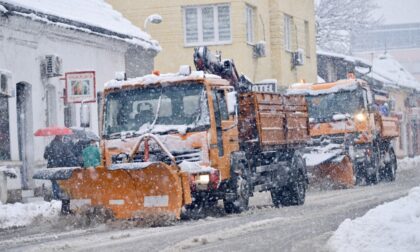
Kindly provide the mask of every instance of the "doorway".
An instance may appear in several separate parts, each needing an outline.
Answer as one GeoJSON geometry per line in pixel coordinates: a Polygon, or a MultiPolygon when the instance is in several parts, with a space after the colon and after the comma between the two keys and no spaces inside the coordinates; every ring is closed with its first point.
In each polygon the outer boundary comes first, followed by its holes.
{"type": "Polygon", "coordinates": [[[22,187],[24,189],[30,189],[33,185],[32,174],[33,166],[32,168],[33,160],[33,146],[34,148],[32,132],[33,134],[32,100],[32,88],[30,84],[25,82],[21,82],[16,84],[16,102],[18,137],[19,154],[19,158],[22,163],[21,169],[22,187]]]}

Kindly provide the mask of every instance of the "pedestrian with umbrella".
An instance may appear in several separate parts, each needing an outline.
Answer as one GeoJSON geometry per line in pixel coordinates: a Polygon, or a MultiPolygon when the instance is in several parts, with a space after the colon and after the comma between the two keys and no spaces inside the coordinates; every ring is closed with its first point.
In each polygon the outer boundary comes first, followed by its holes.
{"type": "MultiPolygon", "coordinates": [[[[37,136],[55,136],[53,140],[46,147],[44,151],[44,157],[47,161],[47,168],[72,167],[79,166],[79,163],[73,151],[74,146],[69,135],[73,134],[73,131],[71,129],[64,127],[50,127],[37,130],[34,135],[37,136]]],[[[53,199],[58,200],[60,199],[60,191],[59,186],[56,180],[52,180],[52,187],[53,199]]],[[[69,199],[62,199],[62,206],[61,213],[69,213],[69,199]]]]}

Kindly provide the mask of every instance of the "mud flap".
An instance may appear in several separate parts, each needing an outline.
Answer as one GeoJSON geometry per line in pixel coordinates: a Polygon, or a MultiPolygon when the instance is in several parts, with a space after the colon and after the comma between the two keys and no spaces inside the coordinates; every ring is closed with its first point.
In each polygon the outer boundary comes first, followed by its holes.
{"type": "Polygon", "coordinates": [[[161,162],[157,162],[135,167],[131,164],[122,164],[117,167],[113,167],[109,170],[103,167],[99,167],[90,169],[74,169],[58,172],[53,172],[49,175],[37,176],[37,178],[57,180],[61,190],[65,192],[70,198],[70,202],[75,201],[72,205],[82,209],[83,204],[90,204],[91,207],[102,207],[111,210],[115,218],[120,219],[124,219],[147,218],[147,215],[166,214],[176,219],[180,218],[181,210],[182,206],[191,202],[191,194],[188,182],[188,175],[180,171],[176,165],[171,166],[161,162]]]}

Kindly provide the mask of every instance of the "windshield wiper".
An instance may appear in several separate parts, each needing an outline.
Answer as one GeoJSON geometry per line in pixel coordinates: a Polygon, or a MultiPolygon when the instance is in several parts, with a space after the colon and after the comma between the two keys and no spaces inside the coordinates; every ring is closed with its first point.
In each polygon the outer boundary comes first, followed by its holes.
{"type": "Polygon", "coordinates": [[[109,139],[112,139],[123,138],[124,135],[126,139],[127,138],[138,136],[141,135],[138,132],[134,131],[123,131],[121,132],[116,132],[109,135],[108,136],[109,139]]]}

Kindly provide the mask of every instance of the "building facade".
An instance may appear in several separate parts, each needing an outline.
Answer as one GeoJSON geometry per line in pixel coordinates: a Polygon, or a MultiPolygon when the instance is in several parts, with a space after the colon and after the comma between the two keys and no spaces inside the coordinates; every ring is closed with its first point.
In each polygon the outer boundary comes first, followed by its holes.
{"type": "MultiPolygon", "coordinates": [[[[137,38],[134,33],[119,33],[118,29],[108,30],[98,26],[67,18],[53,12],[43,13],[29,7],[16,4],[18,1],[9,2],[0,0],[0,74],[1,78],[0,107],[0,166],[14,167],[21,178],[7,181],[9,189],[32,188],[36,185],[31,176],[35,168],[45,166],[43,155],[45,146],[51,141],[51,137],[35,137],[34,132],[38,129],[50,126],[79,126],[79,116],[80,104],[65,104],[64,97],[66,92],[63,77],[66,72],[83,71],[94,71],[96,80],[96,91],[102,90],[105,82],[114,78],[117,71],[126,71],[130,77],[148,73],[152,71],[154,58],[160,49],[158,45],[151,40],[139,30],[137,38]]],[[[98,132],[98,116],[96,103],[91,103],[91,130],[98,132]]],[[[118,16],[117,12],[104,5],[104,16],[118,16]]],[[[79,5],[80,11],[85,10],[83,1],[72,1],[74,9],[79,5]]],[[[121,25],[127,26],[128,21],[121,20],[121,25]]],[[[36,1],[41,6],[42,1],[36,1]]],[[[133,30],[137,28],[132,25],[133,30]]]]}
{"type": "Polygon", "coordinates": [[[147,29],[150,34],[159,41],[163,49],[161,53],[156,57],[155,66],[162,72],[177,72],[180,65],[193,64],[192,58],[195,47],[207,45],[213,51],[222,51],[222,58],[233,58],[239,71],[255,82],[267,79],[276,79],[279,85],[283,87],[303,79],[309,82],[316,82],[316,70],[315,31],[314,0],[247,0],[232,1],[210,0],[173,0],[169,2],[160,0],[152,1],[108,0],[110,4],[132,22],[142,27],[146,18],[150,15],[156,13],[163,17],[163,22],[158,25],[148,24],[147,29]]]}

